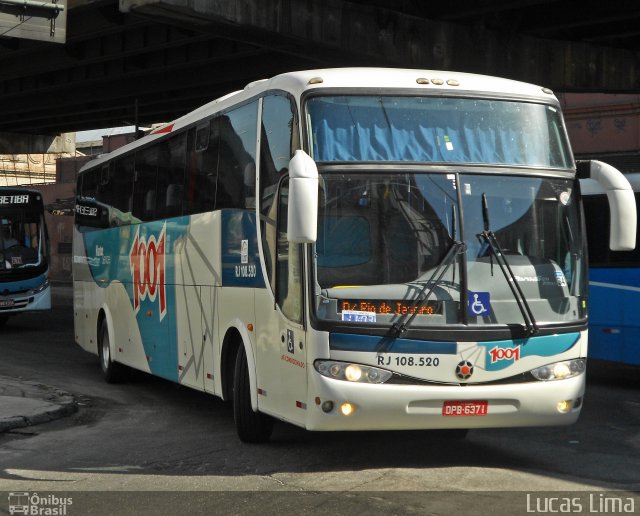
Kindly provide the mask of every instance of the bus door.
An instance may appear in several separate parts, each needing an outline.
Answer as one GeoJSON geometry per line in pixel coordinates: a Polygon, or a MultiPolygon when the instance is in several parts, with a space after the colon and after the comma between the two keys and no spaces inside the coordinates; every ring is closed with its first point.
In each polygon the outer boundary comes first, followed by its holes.
{"type": "Polygon", "coordinates": [[[278,199],[274,202],[270,211],[272,224],[264,224],[263,250],[266,261],[270,262],[267,266],[268,275],[275,298],[272,302],[262,304],[256,307],[256,319],[261,332],[261,340],[267,348],[264,352],[265,379],[258,381],[263,385],[270,385],[271,391],[266,393],[267,399],[263,400],[265,406],[277,411],[284,419],[303,424],[306,418],[307,380],[307,369],[306,334],[303,323],[304,304],[303,299],[304,288],[302,262],[303,246],[298,244],[290,244],[287,239],[288,182],[284,180],[278,190],[278,199]]]}

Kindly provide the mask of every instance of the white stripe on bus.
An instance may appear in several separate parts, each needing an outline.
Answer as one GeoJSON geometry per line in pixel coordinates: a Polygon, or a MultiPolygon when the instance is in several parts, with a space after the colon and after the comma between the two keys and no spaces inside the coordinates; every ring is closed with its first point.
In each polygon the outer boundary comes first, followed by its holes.
{"type": "Polygon", "coordinates": [[[590,281],[589,284],[591,286],[607,288],[613,289],[633,291],[636,292],[640,292],[640,287],[635,287],[624,285],[613,284],[609,283],[595,282],[590,281]]]}

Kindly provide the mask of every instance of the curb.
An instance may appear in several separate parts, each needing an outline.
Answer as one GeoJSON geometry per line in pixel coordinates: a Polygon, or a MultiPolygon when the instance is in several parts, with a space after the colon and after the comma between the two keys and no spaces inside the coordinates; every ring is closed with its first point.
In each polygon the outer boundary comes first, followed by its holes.
{"type": "Polygon", "coordinates": [[[0,396],[0,434],[14,429],[23,428],[53,421],[77,412],[78,406],[74,397],[69,393],[65,391],[34,382],[21,381],[0,377],[0,386],[4,387],[0,396]],[[3,398],[10,399],[30,399],[45,402],[45,406],[33,411],[28,415],[2,417],[3,398]],[[6,391],[19,391],[19,396],[6,395],[6,391]]]}

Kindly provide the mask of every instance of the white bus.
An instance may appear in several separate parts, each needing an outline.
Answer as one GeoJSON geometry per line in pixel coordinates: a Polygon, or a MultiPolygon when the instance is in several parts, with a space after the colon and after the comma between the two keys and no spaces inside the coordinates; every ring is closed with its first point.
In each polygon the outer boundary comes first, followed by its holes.
{"type": "MultiPolygon", "coordinates": [[[[232,401],[238,437],[247,443],[268,440],[275,418],[312,430],[450,429],[569,424],[577,420],[584,396],[587,347],[587,267],[578,179],[558,102],[549,89],[512,81],[463,73],[388,69],[331,69],[289,73],[252,83],[243,90],[214,101],[139,140],[87,164],[78,177],[74,247],[75,329],[77,343],[99,356],[106,381],[117,381],[126,365],[232,401]]],[[[634,203],[616,170],[590,174],[616,193],[610,197],[616,207],[634,203]]],[[[630,248],[631,223],[612,216],[614,248],[630,248]]]]}

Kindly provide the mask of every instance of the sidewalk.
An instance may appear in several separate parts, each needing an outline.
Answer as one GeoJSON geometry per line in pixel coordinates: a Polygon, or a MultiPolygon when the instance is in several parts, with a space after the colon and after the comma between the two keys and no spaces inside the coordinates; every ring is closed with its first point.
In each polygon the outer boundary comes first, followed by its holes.
{"type": "Polygon", "coordinates": [[[72,395],[64,391],[34,382],[15,379],[0,375],[0,433],[9,431],[18,428],[22,428],[51,421],[73,413],[77,411],[77,405],[72,395]]]}
{"type": "MultiPolygon", "coordinates": [[[[32,381],[22,380],[0,375],[0,433],[43,423],[57,419],[73,413],[77,411],[77,405],[72,395],[64,391],[32,381]]],[[[52,288],[53,306],[73,306],[73,290],[71,282],[52,282],[52,288]]]]}

